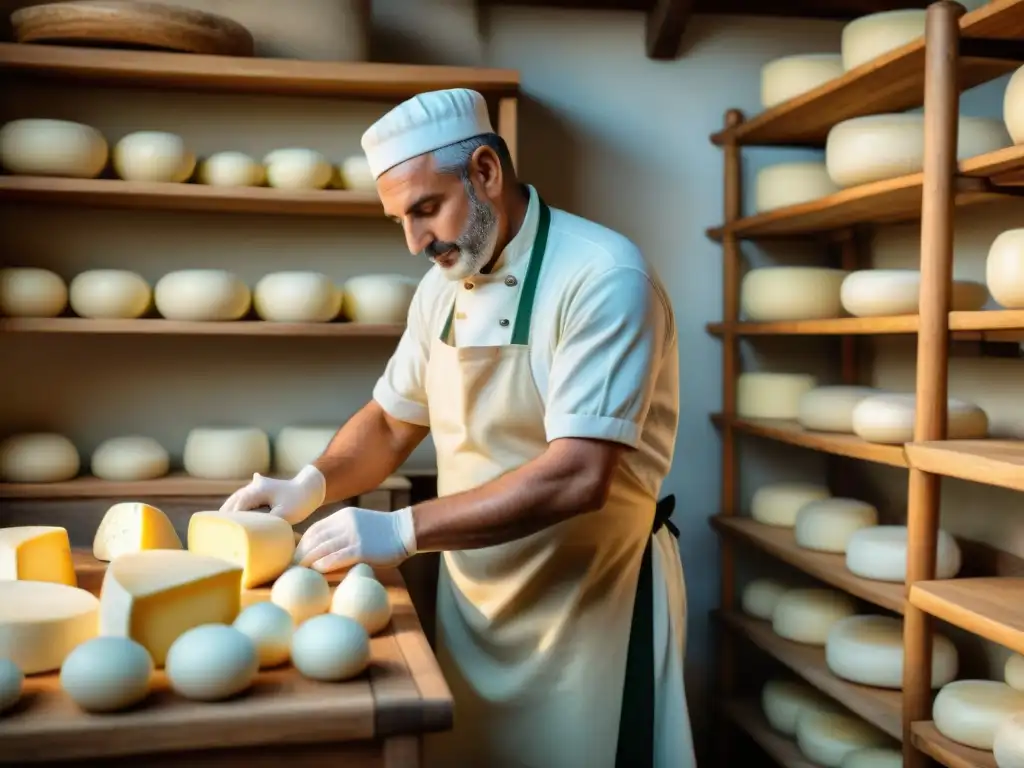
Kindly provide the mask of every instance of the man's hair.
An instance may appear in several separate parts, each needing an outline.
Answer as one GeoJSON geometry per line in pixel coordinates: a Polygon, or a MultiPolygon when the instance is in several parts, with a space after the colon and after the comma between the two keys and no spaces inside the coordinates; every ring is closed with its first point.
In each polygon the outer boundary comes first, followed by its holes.
{"type": "Polygon", "coordinates": [[[486,146],[492,149],[498,157],[502,168],[506,173],[514,173],[512,159],[507,145],[503,138],[495,133],[487,133],[457,142],[435,150],[432,154],[439,173],[456,175],[464,181],[468,180],[469,172],[469,165],[474,152],[480,147],[486,146]]]}

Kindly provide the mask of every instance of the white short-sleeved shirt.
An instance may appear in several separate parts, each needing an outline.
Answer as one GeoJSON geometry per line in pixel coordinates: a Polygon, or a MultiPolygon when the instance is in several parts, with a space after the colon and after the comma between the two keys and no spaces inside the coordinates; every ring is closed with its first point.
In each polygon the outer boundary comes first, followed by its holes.
{"type": "MultiPolygon", "coordinates": [[[[660,282],[634,243],[610,229],[552,207],[548,245],[539,277],[531,318],[530,361],[534,380],[545,406],[545,429],[548,441],[570,437],[609,440],[630,446],[625,461],[643,486],[656,495],[672,461],[678,418],[678,356],[676,328],[671,304],[660,282]]],[[[374,399],[394,418],[429,427],[426,375],[432,341],[440,336],[454,300],[454,342],[458,347],[509,345],[539,217],[537,192],[529,186],[530,200],[523,225],[504,251],[492,272],[459,281],[448,280],[436,266],[423,277],[410,306],[407,328],[373,393],[374,399]]]]}

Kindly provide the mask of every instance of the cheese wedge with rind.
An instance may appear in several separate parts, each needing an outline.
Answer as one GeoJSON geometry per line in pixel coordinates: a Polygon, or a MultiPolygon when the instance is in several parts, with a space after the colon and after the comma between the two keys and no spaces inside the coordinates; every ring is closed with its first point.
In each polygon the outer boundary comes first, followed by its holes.
{"type": "Polygon", "coordinates": [[[80,644],[96,636],[98,625],[99,600],[88,591],[68,585],[37,581],[0,581],[0,658],[9,659],[26,675],[48,672],[59,669],[67,655],[80,644]]]}
{"type": "Polygon", "coordinates": [[[110,507],[101,521],[94,538],[93,555],[96,559],[109,562],[124,554],[155,549],[183,549],[182,543],[169,519],[160,509],[144,503],[134,502],[121,502],[110,507]]]}
{"type": "Polygon", "coordinates": [[[194,513],[189,520],[188,549],[196,554],[217,557],[243,567],[242,585],[246,590],[276,579],[291,565],[295,547],[295,539],[291,525],[282,519],[264,512],[239,511],[235,512],[203,512],[194,513]]]}
{"type": "Polygon", "coordinates": [[[49,582],[77,587],[77,578],[73,563],[68,533],[63,527],[51,526],[19,526],[0,529],[0,580],[19,580],[49,582]]]}

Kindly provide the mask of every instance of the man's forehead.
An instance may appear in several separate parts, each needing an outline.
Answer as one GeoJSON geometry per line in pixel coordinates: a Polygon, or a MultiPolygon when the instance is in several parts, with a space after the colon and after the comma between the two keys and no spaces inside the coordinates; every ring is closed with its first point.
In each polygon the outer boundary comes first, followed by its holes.
{"type": "Polygon", "coordinates": [[[386,171],[377,179],[377,187],[388,215],[399,216],[405,213],[421,198],[443,191],[445,179],[437,171],[434,159],[430,154],[410,159],[386,171]]]}

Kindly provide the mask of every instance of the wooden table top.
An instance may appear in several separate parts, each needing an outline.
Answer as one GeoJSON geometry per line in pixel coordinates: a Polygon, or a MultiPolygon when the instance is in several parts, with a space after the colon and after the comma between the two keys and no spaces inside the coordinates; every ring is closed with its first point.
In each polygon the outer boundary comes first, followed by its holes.
{"type": "MultiPolygon", "coordinates": [[[[362,676],[341,683],[323,683],[305,679],[290,665],[261,672],[251,690],[227,701],[210,703],[189,701],[170,691],[162,669],[154,674],[152,694],[143,702],[130,710],[109,714],[85,714],[63,693],[56,673],[26,677],[20,704],[0,718],[0,764],[181,752],[211,748],[355,741],[449,729],[452,722],[452,697],[415,613],[399,571],[378,569],[378,579],[387,586],[394,613],[389,627],[371,639],[371,666],[362,676]]],[[[75,552],[80,587],[97,590],[105,567],[86,553],[75,552]]],[[[246,591],[244,604],[269,599],[269,588],[246,591]]],[[[329,582],[338,583],[345,573],[330,574],[329,582]]]]}

